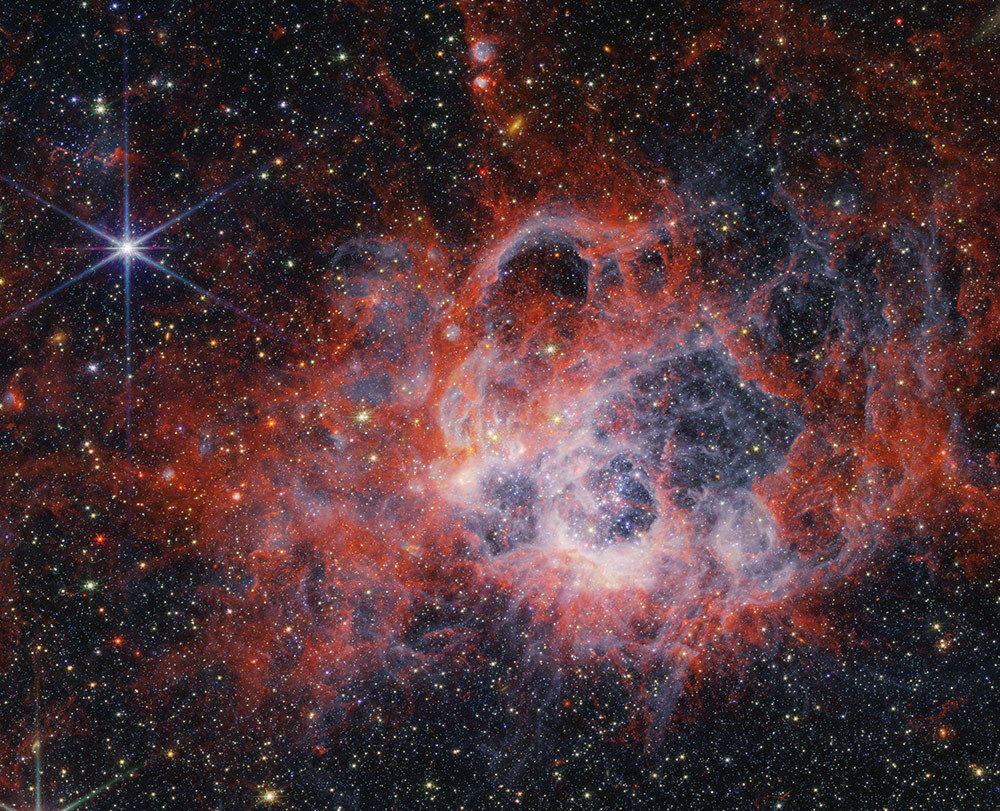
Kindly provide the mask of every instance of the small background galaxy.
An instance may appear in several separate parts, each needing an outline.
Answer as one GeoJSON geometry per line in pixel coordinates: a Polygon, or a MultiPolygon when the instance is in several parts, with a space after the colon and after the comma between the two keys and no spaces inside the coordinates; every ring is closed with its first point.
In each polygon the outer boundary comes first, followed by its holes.
{"type": "Polygon", "coordinates": [[[1000,521],[1000,73],[1000,14],[991,3],[963,2],[341,2],[9,2],[0,7],[0,802],[5,811],[200,809],[993,809],[1000,807],[998,565],[1000,521]]]}

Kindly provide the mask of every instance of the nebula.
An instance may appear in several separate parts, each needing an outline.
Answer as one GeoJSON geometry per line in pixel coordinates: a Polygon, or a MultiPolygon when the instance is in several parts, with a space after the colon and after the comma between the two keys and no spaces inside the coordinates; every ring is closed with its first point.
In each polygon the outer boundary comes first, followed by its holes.
{"type": "Polygon", "coordinates": [[[322,360],[269,393],[239,437],[239,455],[226,475],[218,478],[210,439],[198,440],[208,478],[195,488],[208,493],[199,536],[214,538],[223,561],[241,560],[247,569],[218,637],[250,703],[286,671],[329,710],[343,702],[343,692],[379,673],[405,684],[417,662],[446,669],[481,658],[486,638],[515,640],[523,676],[610,664],[632,694],[633,721],[655,737],[670,720],[678,697],[698,690],[707,672],[729,669],[786,639],[833,650],[850,640],[830,624],[822,604],[880,566],[892,544],[939,523],[971,484],[956,477],[947,439],[953,432],[954,408],[942,384],[943,351],[926,315],[939,305],[929,283],[923,301],[894,295],[899,276],[928,271],[911,234],[888,235],[875,260],[865,241],[780,268],[753,291],[714,284],[718,269],[698,255],[695,224],[678,191],[659,184],[655,215],[644,222],[615,220],[614,211],[553,210],[530,217],[464,260],[438,243],[353,237],[329,250],[333,366],[322,360]],[[261,644],[261,628],[285,624],[291,640],[261,644]]]}

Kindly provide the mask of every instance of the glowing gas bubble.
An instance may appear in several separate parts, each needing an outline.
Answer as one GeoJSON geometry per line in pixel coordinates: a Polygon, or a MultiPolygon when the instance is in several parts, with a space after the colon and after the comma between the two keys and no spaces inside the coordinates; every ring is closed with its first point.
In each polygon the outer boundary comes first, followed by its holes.
{"type": "Polygon", "coordinates": [[[496,54],[496,49],[494,45],[487,40],[480,40],[472,44],[470,50],[471,58],[476,62],[482,64],[490,62],[496,54]]]}

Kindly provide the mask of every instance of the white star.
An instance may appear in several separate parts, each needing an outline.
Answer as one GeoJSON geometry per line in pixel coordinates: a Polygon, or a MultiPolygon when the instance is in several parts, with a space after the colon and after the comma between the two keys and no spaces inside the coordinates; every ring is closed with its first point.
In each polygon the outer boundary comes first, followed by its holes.
{"type": "Polygon", "coordinates": [[[121,243],[118,250],[121,255],[128,257],[134,257],[139,247],[134,243],[130,241],[126,241],[121,243]]]}

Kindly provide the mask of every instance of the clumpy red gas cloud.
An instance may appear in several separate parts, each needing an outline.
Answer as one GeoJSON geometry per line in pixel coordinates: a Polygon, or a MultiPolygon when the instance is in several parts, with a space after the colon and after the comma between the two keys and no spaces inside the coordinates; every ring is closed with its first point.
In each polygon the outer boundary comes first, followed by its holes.
{"type": "MultiPolygon", "coordinates": [[[[764,51],[758,77],[770,86],[769,118],[753,124],[784,158],[764,168],[766,199],[747,202],[717,193],[729,173],[749,170],[731,156],[746,146],[726,141],[690,177],[653,159],[668,146],[644,143],[634,131],[608,147],[611,120],[571,111],[558,127],[519,111],[526,94],[486,16],[468,15],[470,102],[498,142],[476,164],[482,184],[463,221],[435,228],[433,208],[394,174],[377,227],[330,235],[316,298],[317,355],[258,377],[231,373],[241,410],[178,432],[186,407],[158,416],[157,439],[170,447],[171,475],[150,468],[143,477],[150,503],[176,502],[219,576],[203,589],[218,609],[195,645],[168,653],[162,673],[186,672],[193,656],[227,663],[247,707],[267,702],[273,693],[306,694],[326,713],[350,718],[353,687],[381,678],[403,686],[420,670],[487,669],[499,649],[523,678],[569,671],[619,679],[650,726],[668,724],[677,701],[716,672],[740,673],[751,659],[789,644],[835,649],[855,641],[833,603],[870,575],[904,541],[929,563],[972,573],[994,556],[996,451],[988,426],[996,410],[963,392],[988,392],[996,375],[969,359],[998,345],[996,307],[982,262],[961,257],[990,251],[991,231],[972,226],[987,203],[982,190],[964,185],[942,196],[924,192],[933,169],[907,162],[889,146],[859,145],[853,172],[845,160],[783,144],[805,102],[793,86],[815,38],[792,36],[793,20],[773,22],[790,47],[764,51]],[[775,221],[747,225],[757,204],[775,221]]],[[[970,145],[949,143],[926,91],[896,86],[886,77],[849,97],[858,105],[885,103],[940,145],[938,160],[967,174],[983,160],[970,145]]],[[[685,82],[695,76],[734,33],[709,28],[677,71],[685,82]]],[[[381,73],[388,90],[376,113],[391,121],[392,77],[381,73]]],[[[845,46],[829,44],[827,59],[851,61],[845,46]]]]}

